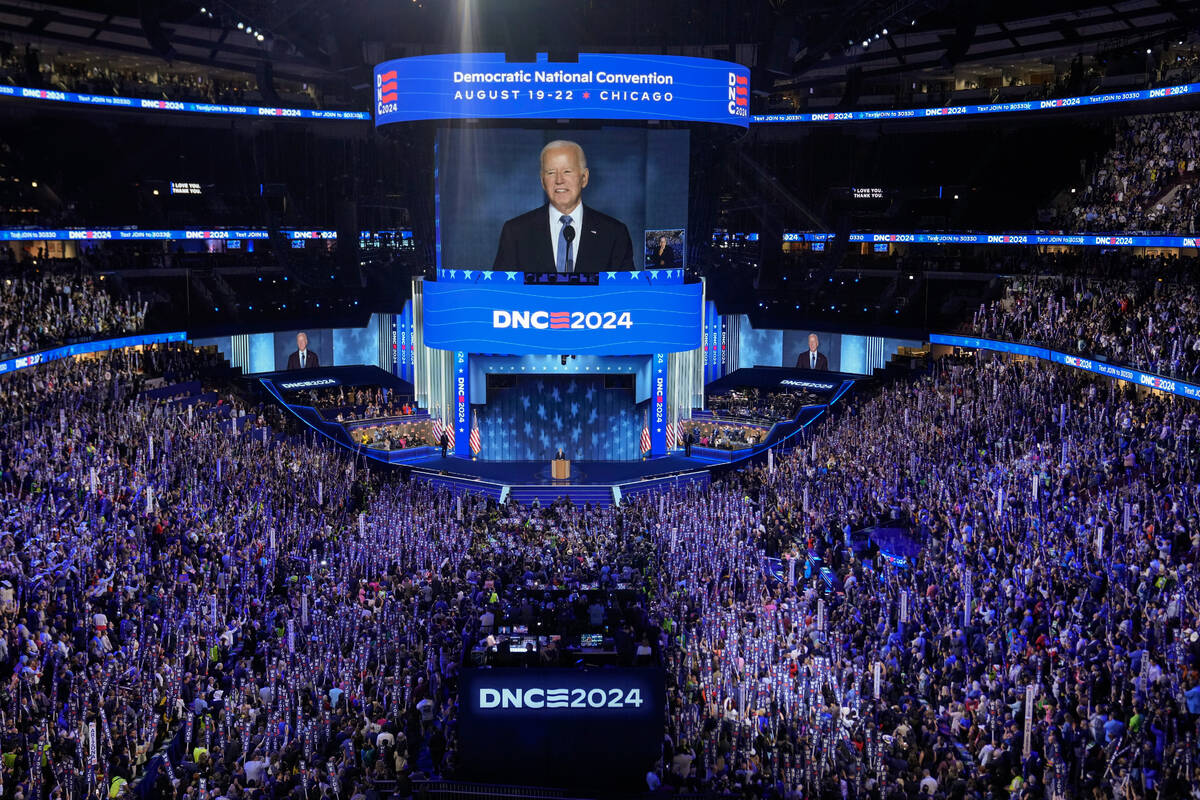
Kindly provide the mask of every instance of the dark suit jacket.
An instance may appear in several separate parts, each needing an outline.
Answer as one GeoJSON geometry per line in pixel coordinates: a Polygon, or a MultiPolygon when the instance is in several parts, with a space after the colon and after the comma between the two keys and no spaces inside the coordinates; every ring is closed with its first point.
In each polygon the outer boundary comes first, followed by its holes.
{"type": "MultiPolygon", "coordinates": [[[[306,369],[320,368],[319,358],[313,349],[308,349],[305,364],[306,369]]],[[[289,355],[287,366],[287,370],[300,370],[300,355],[298,350],[289,355]]]]}
{"type": "Polygon", "coordinates": [[[668,245],[660,254],[657,243],[647,255],[646,262],[646,269],[673,269],[679,266],[678,258],[673,247],[668,245]]]}
{"type": "MultiPolygon", "coordinates": [[[[544,206],[508,220],[504,223],[493,268],[539,273],[556,273],[551,236],[557,236],[557,230],[552,233],[548,213],[544,206]]],[[[624,270],[633,268],[633,250],[631,237],[624,223],[585,205],[580,236],[572,248],[580,254],[575,264],[575,272],[598,272],[604,270],[624,270]]]]}
{"type": "MultiPolygon", "coordinates": [[[[810,360],[809,351],[807,348],[799,354],[795,367],[799,368],[810,369],[810,360]]],[[[828,370],[828,361],[826,355],[818,351],[816,369],[823,371],[828,370]]]]}

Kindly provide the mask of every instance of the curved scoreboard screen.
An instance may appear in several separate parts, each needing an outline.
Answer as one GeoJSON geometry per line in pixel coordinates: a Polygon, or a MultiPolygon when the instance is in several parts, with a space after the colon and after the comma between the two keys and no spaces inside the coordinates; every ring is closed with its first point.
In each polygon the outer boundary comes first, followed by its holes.
{"type": "Polygon", "coordinates": [[[734,62],[683,56],[580,53],[577,62],[550,62],[546,53],[539,53],[535,62],[509,62],[503,53],[469,53],[408,57],[385,62],[375,66],[373,103],[376,125],[427,120],[458,119],[550,119],[667,120],[749,126],[749,69],[734,62]]]}

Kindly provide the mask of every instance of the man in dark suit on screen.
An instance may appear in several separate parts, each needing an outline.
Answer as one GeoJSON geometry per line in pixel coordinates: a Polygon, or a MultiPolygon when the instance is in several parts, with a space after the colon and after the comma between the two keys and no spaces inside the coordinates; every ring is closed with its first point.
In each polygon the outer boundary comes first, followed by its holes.
{"type": "Polygon", "coordinates": [[[288,371],[319,368],[320,364],[319,359],[316,353],[308,349],[308,338],[306,332],[298,332],[296,340],[298,349],[289,356],[287,366],[288,371]]]}
{"type": "Polygon", "coordinates": [[[819,370],[822,371],[828,370],[828,360],[826,355],[818,352],[819,344],[819,337],[814,333],[810,333],[808,337],[808,349],[799,355],[795,366],[798,368],[819,370]]]}
{"type": "Polygon", "coordinates": [[[627,270],[633,268],[633,250],[631,237],[625,224],[582,203],[582,190],[588,185],[589,173],[583,149],[576,142],[557,140],[546,145],[540,154],[541,182],[548,199],[547,205],[508,220],[502,228],[494,268],[540,273],[597,272],[603,270],[627,270]]]}

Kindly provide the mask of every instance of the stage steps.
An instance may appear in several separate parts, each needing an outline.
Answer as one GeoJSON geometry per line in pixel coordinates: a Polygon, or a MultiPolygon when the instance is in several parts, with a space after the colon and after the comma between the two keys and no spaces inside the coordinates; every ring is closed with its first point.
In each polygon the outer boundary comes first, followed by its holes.
{"type": "Polygon", "coordinates": [[[581,506],[587,503],[601,507],[610,507],[614,501],[612,487],[608,485],[572,485],[566,486],[544,485],[509,486],[508,498],[522,506],[529,506],[536,499],[541,506],[545,507],[563,497],[569,498],[574,505],[581,506]]]}
{"type": "Polygon", "coordinates": [[[622,484],[617,488],[623,498],[631,498],[675,486],[682,486],[687,484],[696,483],[706,486],[711,482],[711,474],[705,470],[694,472],[648,479],[640,481],[622,484]]]}
{"type": "Polygon", "coordinates": [[[415,479],[423,481],[437,488],[447,489],[456,494],[463,493],[478,494],[503,503],[502,491],[505,487],[492,483],[436,473],[431,471],[414,470],[411,476],[415,479]]]}

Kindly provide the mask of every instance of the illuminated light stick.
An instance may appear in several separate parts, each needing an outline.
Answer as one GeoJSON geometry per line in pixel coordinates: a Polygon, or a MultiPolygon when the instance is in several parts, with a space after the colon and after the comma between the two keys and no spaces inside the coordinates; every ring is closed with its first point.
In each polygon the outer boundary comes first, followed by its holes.
{"type": "Polygon", "coordinates": [[[1031,750],[1031,741],[1033,718],[1034,685],[1029,683],[1026,687],[1024,709],[1024,727],[1023,738],[1022,761],[1028,760],[1031,750]]]}

